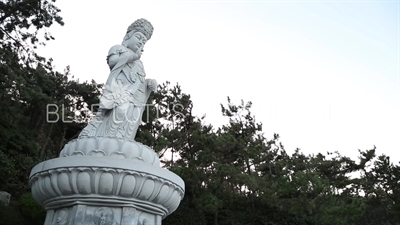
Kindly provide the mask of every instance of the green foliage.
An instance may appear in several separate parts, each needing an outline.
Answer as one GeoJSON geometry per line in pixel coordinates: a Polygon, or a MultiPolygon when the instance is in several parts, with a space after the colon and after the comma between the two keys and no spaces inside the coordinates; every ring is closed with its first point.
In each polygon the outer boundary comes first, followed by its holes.
{"type": "Polygon", "coordinates": [[[13,205],[15,204],[8,206],[6,206],[0,205],[0,225],[11,225],[9,224],[16,225],[22,225],[31,224],[29,219],[24,217],[21,213],[21,211],[19,205],[13,205]]]}
{"type": "Polygon", "coordinates": [[[178,209],[174,212],[173,216],[169,216],[164,220],[162,221],[163,225],[173,225],[181,224],[202,225],[207,225],[207,221],[205,215],[202,211],[196,210],[192,204],[191,206],[189,200],[188,202],[186,197],[181,203],[178,209]]]}
{"type": "Polygon", "coordinates": [[[185,200],[176,212],[165,220],[175,224],[188,224],[188,217],[197,218],[188,212],[188,207],[206,219],[206,224],[324,224],[328,225],[349,224],[396,224],[398,220],[395,201],[398,197],[399,168],[390,163],[387,157],[375,157],[374,149],[362,152],[358,162],[337,153],[305,155],[298,149],[288,156],[276,133],[270,140],[264,136],[261,123],[257,123],[251,112],[252,103],[241,101],[239,105],[234,105],[228,97],[228,105],[221,105],[222,114],[229,118],[229,123],[217,129],[203,122],[205,118],[192,115],[193,104],[190,100],[190,95],[184,94],[179,85],[171,88],[168,82],[161,85],[159,93],[151,96],[150,103],[158,106],[159,119],[157,120],[155,107],[150,113],[150,122],[140,129],[139,140],[157,149],[165,167],[176,173],[184,179],[186,187],[185,200]],[[174,111],[174,104],[180,104],[179,112],[174,111]],[[373,218],[367,218],[369,212],[376,213],[373,218]],[[388,176],[388,172],[394,175],[388,176]]]}
{"type": "Polygon", "coordinates": [[[9,206],[0,205],[0,225],[11,225],[9,224],[18,225],[43,225],[45,216],[46,215],[44,209],[35,202],[31,194],[25,194],[20,197],[19,201],[13,201],[12,199],[9,206]]]}
{"type": "Polygon", "coordinates": [[[64,24],[58,14],[60,10],[54,6],[53,1],[28,0],[0,1],[0,46],[0,111],[1,115],[0,122],[0,161],[1,165],[0,172],[0,189],[8,192],[15,196],[19,196],[29,190],[27,184],[29,174],[32,167],[39,162],[49,158],[53,158],[58,155],[60,150],[67,140],[72,138],[80,131],[91,114],[90,107],[98,101],[101,85],[97,85],[94,81],[81,83],[70,75],[69,67],[62,73],[54,71],[51,58],[48,60],[36,54],[34,50],[37,45],[42,45],[48,40],[54,38],[45,30],[54,23],[64,24]],[[76,109],[82,113],[79,117],[74,117],[76,109]],[[44,41],[38,36],[44,34],[44,41]],[[72,121],[66,124],[62,119],[72,121]]]}
{"type": "MultiPolygon", "coordinates": [[[[39,45],[46,45],[44,42],[55,38],[45,29],[56,23],[62,25],[64,24],[61,17],[57,14],[61,11],[52,3],[55,1],[39,0],[12,0],[8,1],[0,1],[0,37],[2,49],[1,53],[12,55],[17,58],[18,63],[26,63],[24,64],[35,63],[38,61],[43,61],[44,59],[37,55],[33,50],[39,45]],[[42,40],[38,35],[40,32],[45,40],[42,40]],[[14,55],[8,53],[15,53],[14,55]]],[[[6,59],[2,56],[2,60],[6,59]]]]}
{"type": "Polygon", "coordinates": [[[29,219],[32,222],[29,224],[43,224],[44,218],[45,220],[46,213],[42,206],[38,205],[35,201],[30,193],[29,193],[22,195],[19,200],[21,212],[24,217],[29,219]]]}

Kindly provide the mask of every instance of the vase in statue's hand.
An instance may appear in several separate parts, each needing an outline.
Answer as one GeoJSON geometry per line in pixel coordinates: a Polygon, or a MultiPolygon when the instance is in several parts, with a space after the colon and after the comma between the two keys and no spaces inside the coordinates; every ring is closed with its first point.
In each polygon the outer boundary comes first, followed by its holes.
{"type": "Polygon", "coordinates": [[[156,92],[157,86],[157,81],[153,79],[148,79],[146,80],[147,84],[147,88],[151,91],[156,92]]]}

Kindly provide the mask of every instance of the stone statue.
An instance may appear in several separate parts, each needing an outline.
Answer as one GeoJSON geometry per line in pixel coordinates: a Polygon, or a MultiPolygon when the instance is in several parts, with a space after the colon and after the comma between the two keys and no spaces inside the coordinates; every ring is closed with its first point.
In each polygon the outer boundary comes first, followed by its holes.
{"type": "Polygon", "coordinates": [[[69,224],[102,225],[119,225],[123,224],[148,225],[161,225],[162,220],[176,210],[184,196],[185,188],[184,182],[180,177],[168,170],[162,168],[158,155],[152,148],[134,140],[147,101],[151,92],[156,90],[157,84],[156,80],[145,79],[145,71],[140,60],[145,43],[152,37],[153,27],[146,19],[139,19],[129,26],[121,45],[113,46],[110,50],[107,59],[110,71],[100,103],[100,108],[94,119],[84,128],[79,137],[68,142],[61,151],[58,158],[47,160],[37,165],[32,169],[29,180],[33,198],[48,211],[44,225],[65,225],[69,224]]]}
{"type": "Polygon", "coordinates": [[[103,207],[99,208],[95,211],[93,219],[95,225],[118,225],[118,223],[114,221],[114,215],[112,211],[112,210],[107,207],[103,207]]]}
{"type": "Polygon", "coordinates": [[[149,219],[145,218],[144,218],[141,224],[138,225],[150,225],[150,223],[149,219]]]}
{"type": "Polygon", "coordinates": [[[81,133],[78,137],[90,137],[94,136],[101,137],[115,137],[130,140],[134,140],[138,128],[142,121],[142,116],[146,103],[151,92],[156,91],[157,83],[154,79],[145,79],[146,76],[143,65],[140,59],[145,44],[151,37],[153,30],[151,23],[144,19],[138,19],[128,27],[127,32],[123,40],[122,45],[116,45],[111,48],[107,57],[107,62],[110,68],[111,72],[105,85],[105,89],[100,101],[99,111],[93,120],[81,133]]]}
{"type": "Polygon", "coordinates": [[[4,191],[0,191],[0,205],[3,205],[8,206],[10,201],[11,196],[12,195],[4,191]]]}
{"type": "Polygon", "coordinates": [[[62,209],[57,211],[56,219],[55,223],[56,221],[55,225],[66,225],[68,221],[69,213],[67,210],[68,209],[62,209]]]}

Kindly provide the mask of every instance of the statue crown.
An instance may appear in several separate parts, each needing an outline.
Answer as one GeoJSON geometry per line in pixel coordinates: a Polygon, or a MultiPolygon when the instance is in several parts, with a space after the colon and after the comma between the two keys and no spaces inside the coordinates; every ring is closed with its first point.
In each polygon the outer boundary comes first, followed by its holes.
{"type": "Polygon", "coordinates": [[[154,29],[151,23],[145,19],[141,18],[142,19],[139,19],[134,22],[128,27],[127,32],[128,33],[133,30],[143,33],[146,37],[148,41],[151,37],[154,29]]]}

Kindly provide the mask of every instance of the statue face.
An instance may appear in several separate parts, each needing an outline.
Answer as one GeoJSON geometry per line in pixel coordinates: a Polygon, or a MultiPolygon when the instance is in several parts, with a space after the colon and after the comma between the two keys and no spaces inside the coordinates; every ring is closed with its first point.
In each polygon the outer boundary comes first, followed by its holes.
{"type": "Polygon", "coordinates": [[[105,207],[100,207],[102,208],[97,209],[95,213],[93,218],[94,220],[94,224],[99,225],[111,225],[113,222],[113,213],[109,208],[105,207]]]}
{"type": "Polygon", "coordinates": [[[135,32],[130,38],[127,44],[127,47],[133,51],[136,52],[140,52],[142,51],[145,44],[147,40],[146,36],[140,32],[135,32]]]}
{"type": "Polygon", "coordinates": [[[56,219],[56,224],[58,225],[62,225],[66,224],[67,220],[66,222],[68,216],[67,212],[63,210],[62,210],[60,211],[59,211],[57,216],[56,219]]]}

